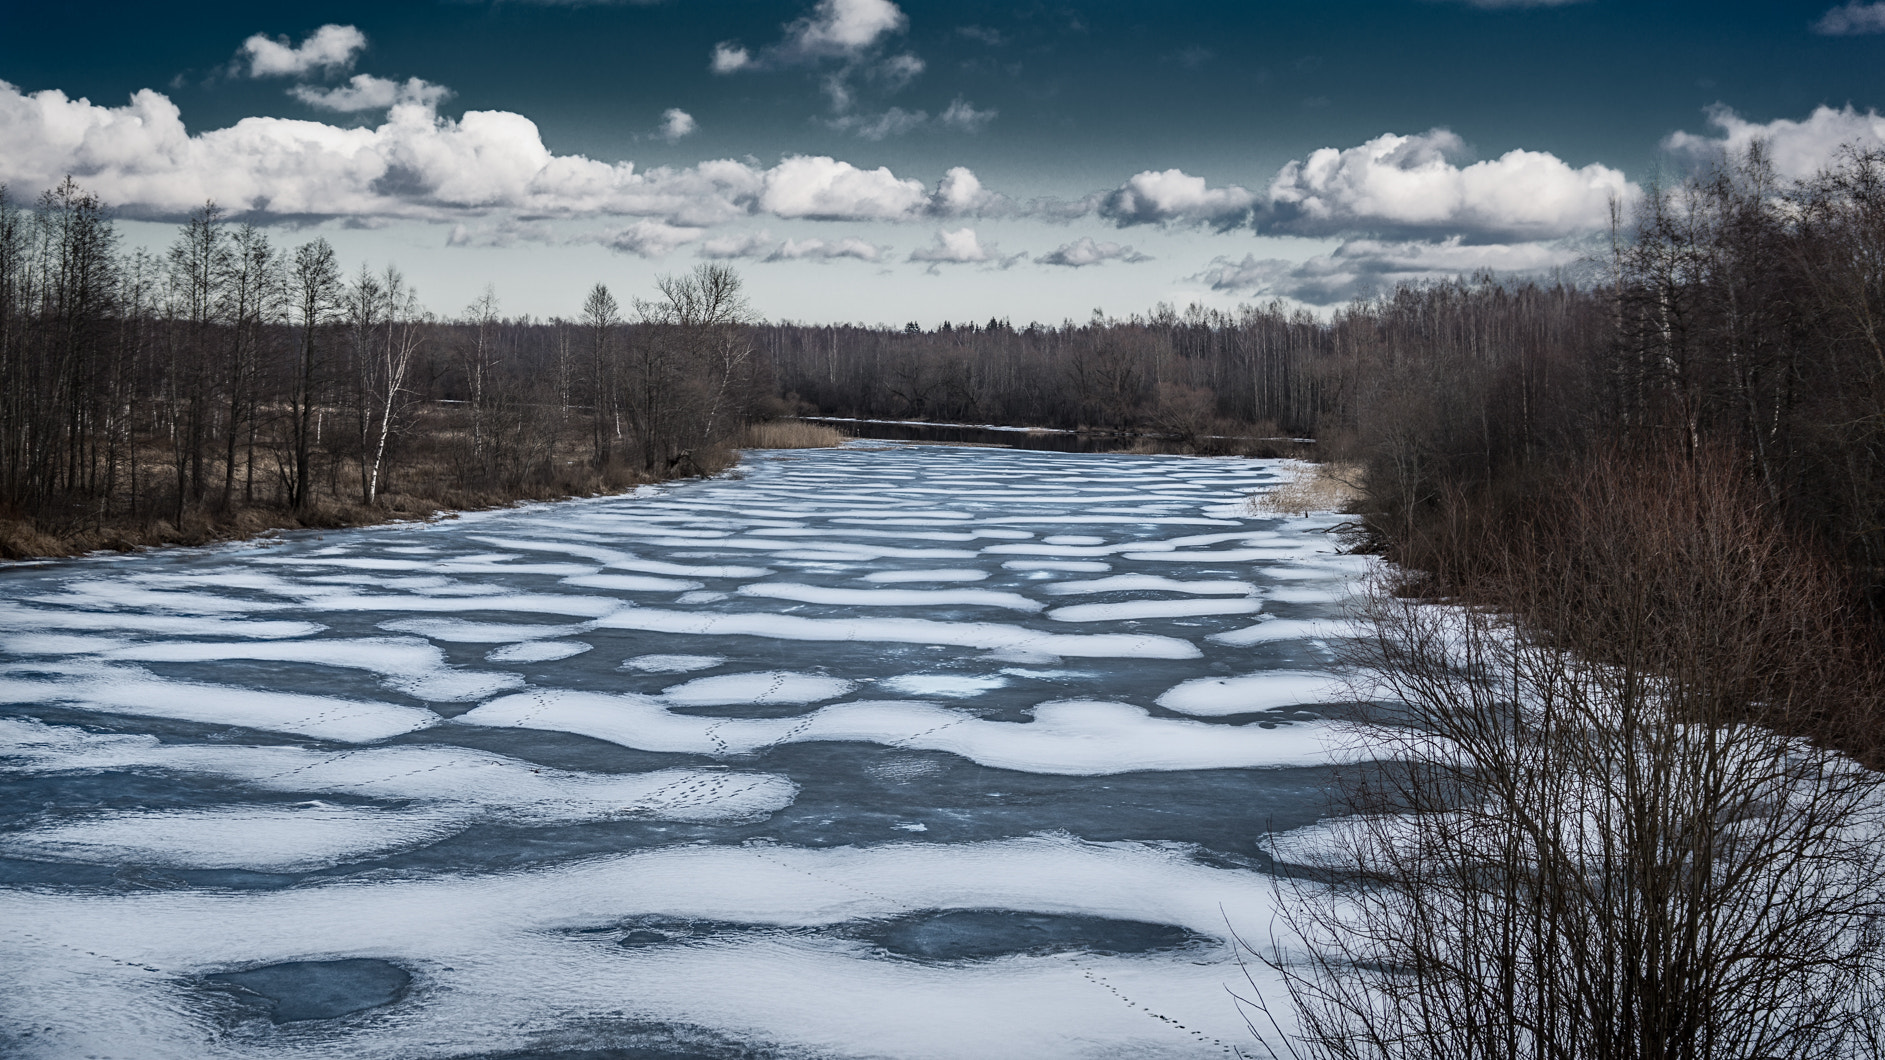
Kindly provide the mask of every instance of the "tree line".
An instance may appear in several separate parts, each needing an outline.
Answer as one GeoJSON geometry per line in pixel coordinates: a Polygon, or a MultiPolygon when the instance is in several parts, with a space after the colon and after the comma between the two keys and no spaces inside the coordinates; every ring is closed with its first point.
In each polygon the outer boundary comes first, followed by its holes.
{"type": "Polygon", "coordinates": [[[89,546],[210,538],[272,525],[334,525],[398,513],[591,491],[717,468],[728,460],[728,445],[768,402],[772,383],[745,330],[751,316],[736,273],[716,264],[661,279],[652,295],[623,307],[605,285],[595,285],[571,319],[505,318],[492,288],[451,319],[431,314],[396,267],[346,269],[324,238],[280,248],[255,224],[229,222],[212,203],[190,216],[164,254],[123,250],[104,204],[69,179],[27,207],[0,190],[0,516],[11,528],[0,548],[21,555],[73,540],[89,546]]]}

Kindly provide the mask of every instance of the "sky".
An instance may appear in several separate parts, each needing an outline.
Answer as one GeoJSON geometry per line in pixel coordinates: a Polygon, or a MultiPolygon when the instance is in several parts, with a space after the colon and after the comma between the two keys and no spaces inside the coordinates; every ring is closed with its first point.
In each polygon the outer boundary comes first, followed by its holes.
{"type": "Polygon", "coordinates": [[[1657,2],[1653,0],[1291,0],[1017,3],[898,0],[446,0],[218,2],[13,4],[0,37],[0,184],[27,201],[69,174],[112,207],[128,246],[163,250],[189,212],[212,200],[232,219],[264,225],[279,247],[327,237],[351,266],[397,264],[435,313],[454,316],[490,285],[506,315],[575,316],[592,285],[605,282],[622,302],[651,295],[656,278],[715,261],[736,267],[760,317],[805,322],[1077,321],[1194,304],[1220,309],[1279,300],[1321,311],[1408,282],[1475,274],[1577,278],[1601,267],[1614,204],[1627,211],[1653,189],[1761,138],[1784,177],[1809,178],[1848,145],[1885,149],[1885,2],[1657,2]]]}

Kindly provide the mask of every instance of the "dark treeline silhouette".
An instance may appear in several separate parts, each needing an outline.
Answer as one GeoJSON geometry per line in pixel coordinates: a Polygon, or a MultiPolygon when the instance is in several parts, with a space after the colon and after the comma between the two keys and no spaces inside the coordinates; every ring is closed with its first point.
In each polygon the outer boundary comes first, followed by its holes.
{"type": "Polygon", "coordinates": [[[984,325],[943,323],[937,330],[771,325],[759,329],[759,340],[787,394],[824,415],[866,418],[907,418],[1077,429],[1156,432],[1204,445],[1216,434],[1300,434],[1314,429],[1321,405],[1321,378],[1314,368],[1329,344],[1327,328],[1306,311],[1286,312],[1279,306],[1225,313],[1194,306],[1182,313],[1163,305],[1149,316],[1118,320],[1099,317],[1085,324],[1015,326],[997,319],[984,325]]]}
{"type": "Polygon", "coordinates": [[[634,301],[630,320],[599,284],[574,320],[506,319],[490,288],[453,320],[435,318],[396,268],[345,270],[325,239],[279,249],[260,227],[227,223],[212,204],[192,215],[164,256],[121,252],[111,219],[98,200],[68,180],[25,209],[0,190],[0,523],[0,554],[19,555],[156,541],[197,541],[278,526],[324,526],[530,497],[586,492],[718,468],[728,460],[728,446],[773,391],[763,360],[753,355],[738,276],[717,265],[662,279],[652,299],[634,301]]]}

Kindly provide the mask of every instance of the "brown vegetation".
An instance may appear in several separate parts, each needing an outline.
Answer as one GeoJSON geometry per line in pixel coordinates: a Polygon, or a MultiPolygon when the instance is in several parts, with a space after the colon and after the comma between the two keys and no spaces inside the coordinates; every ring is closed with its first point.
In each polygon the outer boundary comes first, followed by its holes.
{"type": "Polygon", "coordinates": [[[830,448],[842,445],[847,437],[834,427],[800,420],[779,420],[751,424],[747,427],[741,444],[741,448],[778,449],[830,448]]]}

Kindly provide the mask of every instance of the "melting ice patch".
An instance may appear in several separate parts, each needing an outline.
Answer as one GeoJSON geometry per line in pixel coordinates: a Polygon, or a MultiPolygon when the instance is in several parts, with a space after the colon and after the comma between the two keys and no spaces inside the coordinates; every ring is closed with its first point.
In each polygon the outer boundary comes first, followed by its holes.
{"type": "Polygon", "coordinates": [[[1263,601],[1254,599],[1235,600],[1142,600],[1108,603],[1081,604],[1057,608],[1047,613],[1048,618],[1065,622],[1106,622],[1161,618],[1172,618],[1252,613],[1261,609],[1263,601]]]}
{"type": "Polygon", "coordinates": [[[153,737],[99,734],[26,720],[0,718],[0,770],[22,773],[152,769],[225,778],[267,791],[417,802],[450,809],[453,814],[494,817],[538,823],[642,817],[688,821],[740,821],[763,817],[792,803],[798,787],[784,777],[761,773],[681,768],[618,774],[558,770],[494,753],[449,746],[404,746],[331,752],[289,747],[162,743],[153,737]]]}
{"type": "Polygon", "coordinates": [[[664,690],[663,697],[672,704],[683,706],[756,705],[800,705],[836,698],[851,692],[856,682],[820,675],[771,671],[758,673],[729,674],[700,678],[664,690]]]}
{"type": "Polygon", "coordinates": [[[1000,676],[979,676],[948,674],[912,674],[889,678],[879,682],[879,687],[899,694],[920,697],[968,698],[1005,686],[1008,682],[1000,676]]]}
{"type": "Polygon", "coordinates": [[[584,642],[549,640],[506,645],[487,652],[485,657],[488,661],[502,663],[526,663],[554,661],[572,657],[590,651],[594,646],[584,642]]]}
{"type": "Polygon", "coordinates": [[[1226,678],[1199,678],[1179,684],[1157,698],[1158,705],[1182,713],[1200,716],[1216,716],[1265,711],[1287,706],[1347,701],[1340,681],[1334,674],[1280,670],[1226,678]]]}
{"type": "Polygon", "coordinates": [[[436,640],[457,643],[510,643],[564,637],[585,632],[594,627],[587,624],[571,625],[482,623],[450,618],[437,619],[403,619],[380,622],[378,628],[393,632],[410,632],[436,640]]]}
{"type": "Polygon", "coordinates": [[[304,871],[425,844],[459,831],[466,821],[460,816],[446,812],[412,812],[310,803],[292,806],[239,806],[183,810],[95,814],[0,835],[0,854],[27,859],[113,864],[126,862],[201,869],[243,869],[261,871],[304,871]]]}
{"type": "Polygon", "coordinates": [[[976,648],[1030,652],[1048,655],[1180,659],[1199,657],[1198,647],[1185,640],[1166,636],[1139,634],[1103,634],[1073,635],[1038,632],[1024,627],[989,623],[951,622],[904,618],[852,619],[817,619],[785,614],[747,613],[693,613],[634,607],[618,611],[597,623],[600,627],[695,635],[746,636],[809,641],[854,641],[951,645],[976,648]]]}
{"type": "Polygon", "coordinates": [[[210,725],[233,726],[302,735],[342,742],[369,742],[429,727],[442,720],[429,710],[394,704],[163,679],[137,668],[97,664],[64,666],[49,676],[47,664],[12,664],[0,667],[0,701],[15,703],[55,703],[108,713],[175,719],[210,725]],[[24,670],[35,676],[17,676],[24,670]]]}
{"type": "Polygon", "coordinates": [[[1031,612],[1043,609],[1042,603],[1015,593],[974,589],[936,590],[908,589],[853,589],[769,582],[742,586],[739,591],[742,595],[830,605],[878,607],[921,607],[984,606],[1031,612]]]}
{"type": "Polygon", "coordinates": [[[393,638],[371,638],[264,642],[161,642],[106,651],[103,658],[138,662],[197,663],[231,660],[248,660],[305,663],[331,667],[361,669],[377,673],[392,688],[423,700],[454,702],[485,698],[523,683],[519,675],[460,671],[448,665],[441,651],[425,641],[393,638]]]}
{"type": "Polygon", "coordinates": [[[882,584],[936,582],[971,582],[985,580],[990,576],[988,571],[975,569],[934,569],[930,570],[893,570],[872,572],[863,576],[863,581],[882,584]]]}
{"type": "Polygon", "coordinates": [[[726,756],[752,754],[778,745],[827,741],[876,743],[896,748],[946,751],[992,767],[1042,774],[1093,775],[1140,771],[1315,766],[1353,758],[1344,726],[1316,721],[1274,729],[1153,718],[1144,708],[1121,703],[1071,700],[1039,704],[1028,723],[988,721],[972,714],[920,702],[864,701],[824,707],[794,718],[715,718],[673,714],[661,700],[637,695],[541,691],[498,698],[454,719],[461,724],[566,731],[648,751],[726,756]]]}
{"type": "Polygon", "coordinates": [[[621,668],[653,673],[680,673],[697,671],[722,665],[727,660],[722,656],[667,654],[651,654],[624,660],[621,668]]]}

